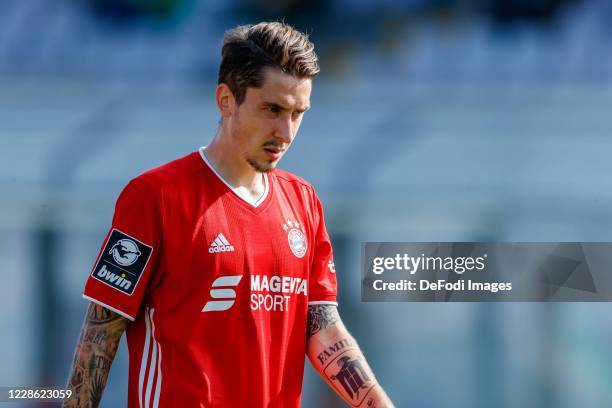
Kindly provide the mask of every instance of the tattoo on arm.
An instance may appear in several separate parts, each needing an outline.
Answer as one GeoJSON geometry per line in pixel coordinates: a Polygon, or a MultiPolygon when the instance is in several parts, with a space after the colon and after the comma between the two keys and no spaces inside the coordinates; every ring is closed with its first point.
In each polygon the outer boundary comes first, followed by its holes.
{"type": "Polygon", "coordinates": [[[110,322],[121,319],[123,317],[118,314],[108,309],[96,304],[91,303],[87,313],[87,321],[93,324],[102,324],[110,322]]]}
{"type": "Polygon", "coordinates": [[[323,329],[324,329],[335,324],[339,321],[339,317],[336,305],[325,304],[320,305],[314,305],[308,306],[307,339],[323,329]]]}
{"type": "Polygon", "coordinates": [[[92,302],[89,306],[77,344],[68,386],[73,392],[71,398],[64,401],[64,407],[97,407],[100,403],[112,362],[115,356],[120,339],[128,323],[127,319],[103,307],[92,302]]]}
{"type": "Polygon", "coordinates": [[[313,366],[334,390],[340,396],[352,407],[369,408],[392,408],[393,404],[384,391],[379,385],[360,348],[341,322],[336,305],[323,304],[308,306],[307,343],[307,354],[313,366]],[[315,338],[312,337],[319,332],[323,332],[315,338]],[[330,330],[324,330],[332,326],[337,326],[330,330]]]}

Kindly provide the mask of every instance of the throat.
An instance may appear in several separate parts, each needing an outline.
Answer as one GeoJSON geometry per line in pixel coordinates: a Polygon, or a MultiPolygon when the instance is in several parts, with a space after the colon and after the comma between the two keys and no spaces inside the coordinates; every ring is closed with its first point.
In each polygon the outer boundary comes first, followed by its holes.
{"type": "Polygon", "coordinates": [[[254,205],[259,202],[262,201],[265,196],[267,189],[267,179],[264,174],[260,174],[261,178],[259,183],[255,183],[251,186],[242,186],[232,187],[233,191],[240,197],[244,200],[254,205]]]}
{"type": "Polygon", "coordinates": [[[248,177],[242,177],[242,180],[237,176],[232,177],[231,169],[223,165],[223,160],[216,160],[216,166],[214,162],[215,160],[214,155],[208,156],[208,148],[202,146],[199,151],[201,157],[206,164],[220,180],[240,198],[255,207],[262,203],[268,194],[269,186],[269,181],[266,173],[256,172],[248,177]]]}

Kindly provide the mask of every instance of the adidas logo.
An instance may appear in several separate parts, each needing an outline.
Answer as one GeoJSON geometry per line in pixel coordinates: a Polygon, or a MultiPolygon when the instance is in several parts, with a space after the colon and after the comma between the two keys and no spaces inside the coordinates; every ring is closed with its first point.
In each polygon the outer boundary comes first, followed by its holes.
{"type": "Polygon", "coordinates": [[[209,253],[230,252],[235,250],[233,246],[229,243],[222,233],[219,233],[212,243],[210,245],[208,249],[209,253]]]}

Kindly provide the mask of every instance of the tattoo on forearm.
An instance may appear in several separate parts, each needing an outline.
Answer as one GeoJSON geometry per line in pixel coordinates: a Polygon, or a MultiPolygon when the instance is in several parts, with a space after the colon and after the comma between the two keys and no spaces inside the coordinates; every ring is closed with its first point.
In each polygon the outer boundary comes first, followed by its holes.
{"type": "Polygon", "coordinates": [[[102,330],[90,329],[87,334],[87,336],[86,341],[90,343],[98,345],[102,345],[108,337],[109,334],[107,330],[102,330]]]}
{"type": "Polygon", "coordinates": [[[335,359],[332,364],[328,365],[325,370],[325,374],[329,379],[334,387],[354,406],[360,406],[376,384],[372,374],[369,370],[368,366],[360,352],[354,350],[342,353],[339,358],[335,359]]]}
{"type": "Polygon", "coordinates": [[[123,318],[118,314],[98,305],[94,305],[89,307],[87,314],[87,322],[94,324],[104,324],[123,318]]]}
{"type": "Polygon", "coordinates": [[[378,384],[371,369],[368,364],[356,341],[348,332],[341,322],[336,306],[327,304],[313,305],[308,307],[307,341],[307,353],[313,366],[330,385],[350,406],[364,408],[390,408],[394,406],[378,384]],[[323,331],[333,325],[337,326],[333,330],[323,331]],[[313,338],[311,337],[319,332],[323,333],[313,338]]]}
{"type": "Polygon", "coordinates": [[[68,386],[73,392],[71,398],[64,402],[64,407],[97,407],[100,403],[107,379],[121,336],[124,331],[128,321],[118,314],[91,302],[77,344],[68,386]]]}
{"type": "Polygon", "coordinates": [[[344,338],[327,347],[320,352],[317,356],[317,360],[322,364],[327,363],[330,358],[335,357],[338,352],[343,351],[347,348],[353,346],[352,341],[348,338],[344,338]]]}
{"type": "Polygon", "coordinates": [[[307,339],[323,329],[324,329],[337,323],[339,319],[337,308],[335,305],[322,304],[324,305],[316,305],[308,306],[308,310],[307,339]]]}
{"type": "Polygon", "coordinates": [[[102,399],[102,394],[105,386],[106,380],[106,373],[98,371],[92,373],[90,380],[90,384],[91,388],[90,395],[91,395],[90,399],[93,407],[97,407],[102,399]]]}

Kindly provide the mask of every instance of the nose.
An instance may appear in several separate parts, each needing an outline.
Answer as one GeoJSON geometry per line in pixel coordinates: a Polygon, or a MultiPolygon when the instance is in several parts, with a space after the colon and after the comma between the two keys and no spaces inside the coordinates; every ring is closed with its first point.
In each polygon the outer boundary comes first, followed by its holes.
{"type": "Polygon", "coordinates": [[[283,143],[290,144],[293,138],[293,125],[290,117],[280,117],[277,121],[276,126],[275,137],[283,142],[283,143]]]}

